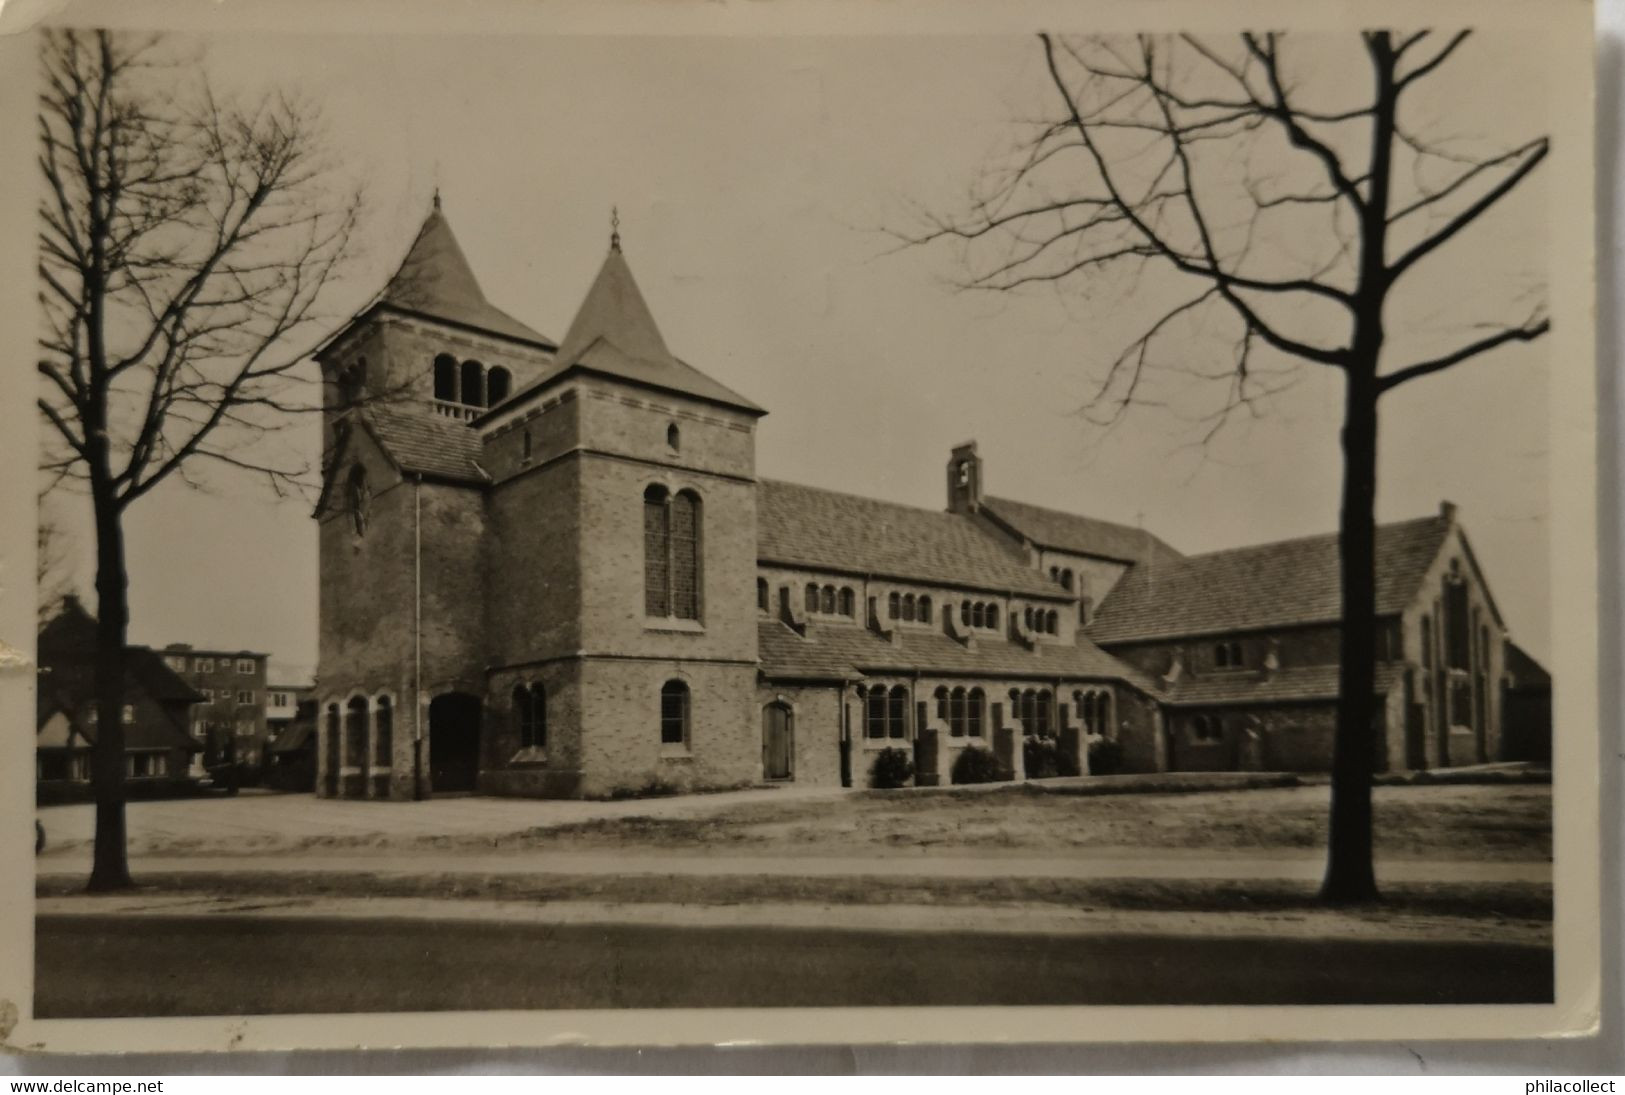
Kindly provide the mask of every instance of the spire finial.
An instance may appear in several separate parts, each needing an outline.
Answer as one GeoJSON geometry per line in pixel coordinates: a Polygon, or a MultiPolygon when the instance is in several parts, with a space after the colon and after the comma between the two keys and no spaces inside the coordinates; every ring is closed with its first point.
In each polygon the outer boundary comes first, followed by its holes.
{"type": "Polygon", "coordinates": [[[620,221],[618,211],[618,207],[612,205],[611,225],[612,229],[611,240],[611,249],[617,252],[621,250],[621,245],[619,229],[620,221]]]}
{"type": "Polygon", "coordinates": [[[433,209],[437,211],[441,210],[441,199],[439,187],[437,185],[433,192],[432,201],[433,209]]]}

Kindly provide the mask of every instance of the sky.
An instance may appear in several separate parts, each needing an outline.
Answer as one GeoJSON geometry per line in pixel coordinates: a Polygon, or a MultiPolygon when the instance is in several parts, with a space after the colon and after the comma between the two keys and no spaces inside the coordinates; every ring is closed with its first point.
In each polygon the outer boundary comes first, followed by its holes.
{"type": "MultiPolygon", "coordinates": [[[[412,239],[435,191],[490,301],[553,338],[561,337],[603,257],[616,205],[627,258],[672,351],[769,410],[757,433],[758,474],[940,509],[949,448],[977,440],[988,492],[1148,528],[1185,553],[1335,530],[1338,514],[1340,389],[1336,374],[1306,365],[1299,383],[1205,449],[1190,448],[1188,425],[1148,409],[1104,434],[1080,416],[1094,373],[1156,316],[1157,286],[1130,280],[989,296],[955,289],[964,269],[952,247],[898,248],[885,229],[914,227],[918,208],[952,211],[1047,99],[1042,53],[1031,38],[613,38],[338,36],[274,40],[258,35],[189,40],[219,84],[249,97],[288,87],[320,106],[339,171],[365,183],[367,210],[355,260],[330,308],[336,325],[384,283],[412,239]]],[[[1549,643],[1547,347],[1521,345],[1402,388],[1383,400],[1378,519],[1418,517],[1454,500],[1515,640],[1543,658],[1549,643]]],[[[263,649],[287,677],[308,676],[316,662],[316,528],[309,498],[277,500],[246,480],[219,479],[208,492],[169,483],[128,514],[133,642],[263,649]]],[[[1465,322],[1499,320],[1542,281],[1547,256],[1540,172],[1437,259],[1389,321],[1395,336],[1428,340],[1465,322]]],[[[1512,145],[1546,130],[1539,52],[1484,35],[1443,71],[1437,92],[1449,133],[1512,145]]],[[[89,540],[81,499],[48,502],[80,556],[78,583],[90,589],[89,540]]],[[[290,439],[315,452],[317,424],[304,420],[290,439]]]]}

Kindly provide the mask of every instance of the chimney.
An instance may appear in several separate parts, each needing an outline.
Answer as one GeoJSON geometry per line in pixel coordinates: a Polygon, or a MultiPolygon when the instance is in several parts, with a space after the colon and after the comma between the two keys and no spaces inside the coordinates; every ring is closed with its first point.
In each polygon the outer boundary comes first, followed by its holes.
{"type": "Polygon", "coordinates": [[[1456,523],[1457,508],[1456,504],[1447,500],[1441,500],[1439,508],[1439,515],[1446,523],[1452,525],[1456,523]]]}
{"type": "Polygon", "coordinates": [[[959,514],[975,513],[982,501],[982,468],[975,441],[969,441],[952,449],[947,468],[947,495],[949,512],[959,514]]]}

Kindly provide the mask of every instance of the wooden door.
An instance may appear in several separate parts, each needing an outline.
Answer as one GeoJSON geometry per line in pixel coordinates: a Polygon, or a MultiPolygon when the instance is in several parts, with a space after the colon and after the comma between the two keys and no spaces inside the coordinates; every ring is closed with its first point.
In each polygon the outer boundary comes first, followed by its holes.
{"type": "Polygon", "coordinates": [[[773,703],[763,707],[763,758],[764,778],[768,780],[787,780],[793,777],[793,716],[789,707],[781,703],[773,703]]]}

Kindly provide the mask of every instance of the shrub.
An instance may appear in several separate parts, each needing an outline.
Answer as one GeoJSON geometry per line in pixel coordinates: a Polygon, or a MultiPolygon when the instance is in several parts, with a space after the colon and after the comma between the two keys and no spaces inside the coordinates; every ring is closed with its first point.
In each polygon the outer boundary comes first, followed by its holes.
{"type": "Polygon", "coordinates": [[[878,753],[873,764],[870,783],[871,787],[881,789],[891,789],[905,786],[914,774],[914,764],[908,752],[900,748],[885,748],[878,753]]]}
{"type": "Polygon", "coordinates": [[[995,782],[1008,777],[1001,768],[995,756],[989,749],[973,746],[969,746],[961,750],[953,763],[951,771],[951,781],[955,784],[974,784],[995,782]]]}
{"type": "Polygon", "coordinates": [[[1047,778],[1060,775],[1063,761],[1058,743],[1052,738],[1041,734],[1025,738],[1023,745],[1023,754],[1025,773],[1029,779],[1047,778]]]}
{"type": "Polygon", "coordinates": [[[1121,773],[1124,769],[1123,764],[1123,750],[1120,742],[1110,739],[1098,738],[1090,741],[1088,748],[1089,769],[1092,775],[1108,775],[1121,773]]]}

